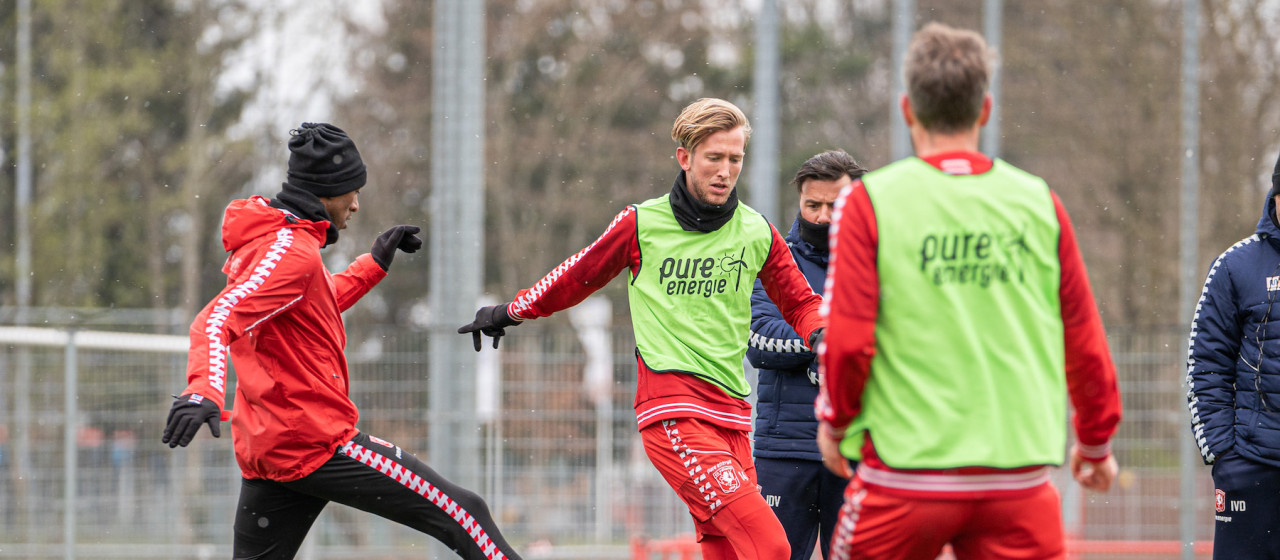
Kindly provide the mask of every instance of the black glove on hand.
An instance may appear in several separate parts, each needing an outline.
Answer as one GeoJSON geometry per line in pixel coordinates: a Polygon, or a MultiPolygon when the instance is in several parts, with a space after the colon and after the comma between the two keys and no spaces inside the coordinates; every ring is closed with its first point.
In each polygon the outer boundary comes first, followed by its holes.
{"type": "Polygon", "coordinates": [[[472,333],[474,347],[477,352],[481,351],[482,341],[482,333],[493,338],[493,348],[498,348],[500,338],[505,335],[505,327],[519,325],[518,321],[513,320],[507,313],[507,304],[483,307],[477,311],[475,318],[472,323],[460,327],[457,332],[461,334],[472,333]]]}
{"type": "Polygon", "coordinates": [[[397,249],[407,253],[413,253],[422,247],[422,240],[415,235],[420,232],[420,227],[409,225],[397,225],[381,233],[372,245],[371,256],[384,271],[388,270],[397,249]]]}
{"type": "Polygon", "coordinates": [[[807,342],[810,350],[815,353],[819,351],[819,346],[823,339],[825,332],[825,327],[821,327],[812,332],[807,342]]]}
{"type": "Polygon", "coordinates": [[[177,446],[187,446],[196,434],[202,424],[208,424],[213,437],[220,438],[220,409],[212,400],[204,398],[197,394],[187,394],[177,398],[169,413],[162,439],[162,443],[167,443],[171,449],[177,446]]]}

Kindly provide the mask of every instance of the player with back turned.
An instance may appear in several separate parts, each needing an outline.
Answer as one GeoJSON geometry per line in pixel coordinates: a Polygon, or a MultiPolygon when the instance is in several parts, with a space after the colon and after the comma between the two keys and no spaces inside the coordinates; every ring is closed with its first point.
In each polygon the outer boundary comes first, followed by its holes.
{"type": "Polygon", "coordinates": [[[829,469],[850,476],[849,459],[860,460],[845,500],[831,550],[833,558],[932,560],[949,543],[958,559],[1018,558],[1057,559],[1066,557],[1059,495],[1050,481],[1050,468],[1062,464],[1068,399],[1074,407],[1075,444],[1069,451],[1070,470],[1082,487],[1107,491],[1119,468],[1109,446],[1121,417],[1121,401],[1105,335],[1071,225],[1061,201],[1042,179],[978,152],[979,131],[991,113],[989,50],[979,34],[934,23],[926,26],[913,37],[904,66],[907,90],[900,103],[917,154],[866,174],[841,193],[831,231],[831,252],[826,291],[829,332],[819,353],[824,374],[816,409],[820,420],[819,445],[829,469]]]}

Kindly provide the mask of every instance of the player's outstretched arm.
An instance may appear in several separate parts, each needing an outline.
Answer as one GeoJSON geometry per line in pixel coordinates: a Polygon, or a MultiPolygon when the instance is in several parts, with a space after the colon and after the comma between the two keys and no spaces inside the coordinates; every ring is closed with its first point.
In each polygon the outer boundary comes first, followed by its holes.
{"type": "Polygon", "coordinates": [[[461,334],[471,333],[473,337],[473,343],[475,350],[479,352],[482,346],[482,334],[493,338],[493,348],[498,348],[501,337],[505,335],[505,327],[518,325],[521,323],[511,318],[507,310],[509,304],[504,303],[500,305],[482,307],[477,312],[475,318],[471,323],[459,327],[457,332],[461,334]]]}

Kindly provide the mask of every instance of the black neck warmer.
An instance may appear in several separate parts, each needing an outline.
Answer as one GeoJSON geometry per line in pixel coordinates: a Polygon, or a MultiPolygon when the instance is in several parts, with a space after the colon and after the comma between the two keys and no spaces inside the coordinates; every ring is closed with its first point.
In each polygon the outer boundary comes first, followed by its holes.
{"type": "Polygon", "coordinates": [[[317,196],[302,188],[286,183],[282,183],[282,191],[275,196],[268,205],[291,212],[300,218],[316,222],[323,221],[329,221],[330,225],[326,233],[325,247],[334,243],[338,240],[339,232],[323,204],[317,196]]]}
{"type": "Polygon", "coordinates": [[[691,195],[686,185],[686,176],[683,170],[677,176],[670,195],[670,201],[675,216],[678,222],[685,231],[698,231],[706,233],[716,231],[732,218],[738,204],[736,189],[732,190],[726,203],[722,205],[711,205],[698,200],[691,195]]]}
{"type": "Polygon", "coordinates": [[[801,239],[812,245],[816,251],[823,253],[828,253],[829,230],[830,228],[829,224],[820,225],[815,223],[809,222],[798,215],[797,220],[801,239]]]}

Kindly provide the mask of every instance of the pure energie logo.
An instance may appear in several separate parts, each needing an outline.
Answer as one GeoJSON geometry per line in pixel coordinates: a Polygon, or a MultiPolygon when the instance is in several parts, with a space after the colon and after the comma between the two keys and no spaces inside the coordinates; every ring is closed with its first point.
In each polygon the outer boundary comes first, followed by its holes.
{"type": "Polygon", "coordinates": [[[921,272],[935,285],[971,285],[985,289],[994,283],[1024,282],[1023,257],[1029,250],[1024,232],[999,233],[983,231],[963,231],[928,234],[922,239],[919,252],[921,272]]]}
{"type": "Polygon", "coordinates": [[[698,257],[665,258],[659,266],[659,285],[664,286],[666,294],[670,296],[684,295],[699,296],[706,298],[725,293],[731,289],[735,292],[740,290],[743,269],[748,267],[744,260],[745,247],[736,256],[729,253],[720,256],[698,257]]]}

